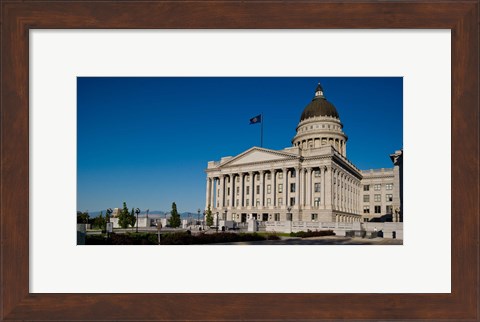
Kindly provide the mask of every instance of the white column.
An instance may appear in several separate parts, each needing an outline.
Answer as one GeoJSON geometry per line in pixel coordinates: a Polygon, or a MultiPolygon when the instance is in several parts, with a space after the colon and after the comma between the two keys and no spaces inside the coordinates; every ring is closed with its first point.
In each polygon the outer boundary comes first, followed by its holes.
{"type": "Polygon", "coordinates": [[[335,202],[336,208],[334,209],[339,210],[340,208],[339,194],[340,190],[340,177],[338,169],[337,169],[334,174],[336,178],[336,186],[335,184],[336,191],[335,202]]]}
{"type": "Polygon", "coordinates": [[[224,206],[224,191],[225,181],[225,177],[224,175],[220,175],[219,178],[219,199],[218,204],[219,202],[219,208],[223,208],[224,206]]]}
{"type": "Polygon", "coordinates": [[[231,173],[233,174],[230,174],[230,207],[233,208],[235,204],[235,200],[236,196],[234,188],[235,188],[235,174],[231,173]]]}
{"type": "Polygon", "coordinates": [[[304,205],[304,198],[303,200],[304,191],[303,187],[304,183],[304,173],[303,169],[298,168],[297,174],[296,182],[298,182],[298,186],[296,183],[296,192],[298,196],[297,200],[298,208],[302,208],[304,205]]]}
{"type": "Polygon", "coordinates": [[[350,205],[350,193],[349,186],[350,184],[349,179],[347,176],[345,182],[346,184],[345,189],[346,201],[345,205],[346,209],[346,211],[351,212],[350,205]]]}
{"type": "Polygon", "coordinates": [[[214,178],[212,178],[211,184],[211,207],[212,209],[217,207],[216,204],[216,193],[217,195],[216,189],[216,185],[218,185],[217,180],[219,179],[216,177],[214,178]]]}
{"type": "Polygon", "coordinates": [[[283,200],[283,207],[286,209],[289,205],[287,198],[288,196],[287,191],[288,187],[287,189],[288,179],[287,181],[288,174],[288,170],[285,168],[282,169],[283,175],[283,192],[282,196],[283,200]]]}
{"type": "Polygon", "coordinates": [[[356,194],[355,198],[356,204],[357,213],[361,214],[362,212],[361,207],[360,209],[361,201],[360,203],[361,193],[360,186],[357,182],[356,189],[356,194]]]}
{"type": "Polygon", "coordinates": [[[239,173],[240,179],[240,184],[239,201],[239,205],[236,206],[241,208],[244,207],[244,173],[239,173]]]}
{"type": "Polygon", "coordinates": [[[325,204],[324,204],[326,209],[332,209],[332,195],[333,191],[332,186],[332,168],[330,167],[325,167],[324,170],[324,188],[325,194],[324,201],[325,199],[325,204]]]}
{"type": "Polygon", "coordinates": [[[353,212],[357,214],[358,214],[357,203],[357,187],[356,182],[353,178],[352,180],[352,188],[353,192],[352,195],[352,204],[353,212]]]}
{"type": "Polygon", "coordinates": [[[336,172],[334,169],[330,168],[331,176],[331,197],[332,209],[336,209],[336,205],[337,199],[336,200],[337,189],[337,185],[336,172]]]}
{"type": "MultiPolygon", "coordinates": [[[[346,196],[347,194],[347,199],[346,208],[348,212],[352,212],[352,210],[350,206],[350,199],[351,201],[350,194],[350,178],[347,177],[345,183],[346,181],[347,185],[345,191],[346,196]]],[[[355,217],[354,218],[355,220],[355,217]]]]}
{"type": "Polygon", "coordinates": [[[337,204],[337,210],[341,210],[341,197],[342,193],[341,188],[341,176],[339,171],[338,168],[336,172],[337,180],[337,196],[336,200],[337,204]]]}
{"type": "Polygon", "coordinates": [[[350,178],[347,178],[347,187],[346,191],[347,197],[347,211],[352,212],[351,205],[351,191],[350,178]]]}
{"type": "Polygon", "coordinates": [[[253,208],[257,207],[256,206],[255,201],[255,179],[254,172],[250,172],[251,187],[250,196],[250,203],[253,208]]]}
{"type": "Polygon", "coordinates": [[[277,186],[276,179],[276,173],[275,169],[271,169],[272,181],[272,205],[273,207],[277,206],[276,197],[276,184],[277,186]]]}
{"type": "Polygon", "coordinates": [[[295,197],[295,206],[297,209],[300,208],[300,177],[301,175],[300,170],[302,170],[298,167],[296,167],[295,170],[296,174],[295,179],[295,186],[296,190],[295,197]]]}
{"type": "Polygon", "coordinates": [[[265,195],[264,182],[264,178],[265,172],[266,171],[262,170],[259,172],[260,178],[260,186],[259,197],[260,203],[259,208],[263,208],[264,206],[265,195]]]}
{"type": "Polygon", "coordinates": [[[307,187],[306,191],[307,195],[306,202],[308,208],[311,208],[312,206],[312,168],[308,168],[307,171],[307,187]]]}
{"type": "Polygon", "coordinates": [[[307,187],[308,180],[307,175],[307,169],[302,169],[302,185],[301,183],[302,189],[302,207],[306,207],[307,187]]]}
{"type": "Polygon", "coordinates": [[[211,185],[211,178],[207,177],[206,180],[206,200],[205,209],[207,209],[209,205],[210,201],[211,185]]]}
{"type": "Polygon", "coordinates": [[[340,210],[345,211],[345,200],[344,202],[345,196],[345,190],[344,192],[345,185],[343,173],[340,173],[339,175],[340,183],[339,187],[340,195],[339,202],[340,206],[340,210]]]}
{"type": "Polygon", "coordinates": [[[326,179],[326,167],[319,166],[320,176],[320,180],[321,190],[320,197],[321,195],[320,205],[324,207],[323,208],[324,210],[326,207],[326,187],[325,183],[326,179]]]}
{"type": "Polygon", "coordinates": [[[353,194],[354,192],[353,183],[350,177],[349,182],[349,208],[351,212],[355,213],[353,205],[353,194]]]}

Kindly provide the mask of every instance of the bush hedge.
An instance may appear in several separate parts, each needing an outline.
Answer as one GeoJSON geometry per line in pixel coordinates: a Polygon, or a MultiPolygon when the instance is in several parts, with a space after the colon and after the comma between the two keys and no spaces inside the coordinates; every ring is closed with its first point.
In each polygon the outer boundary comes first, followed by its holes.
{"type": "Polygon", "coordinates": [[[314,237],[329,236],[333,236],[336,234],[331,230],[327,230],[315,231],[307,230],[307,232],[303,231],[295,232],[291,232],[290,235],[292,237],[299,237],[303,238],[314,237]]]}
{"type": "MultiPolygon", "coordinates": [[[[161,245],[189,245],[202,244],[225,243],[248,241],[277,240],[281,238],[273,234],[264,236],[254,233],[252,234],[248,233],[226,233],[206,234],[204,233],[193,235],[188,231],[184,232],[166,233],[161,235],[161,245]]],[[[107,239],[106,235],[86,235],[86,245],[158,245],[158,235],[151,233],[134,233],[118,234],[112,233],[108,239],[107,239]]]]}
{"type": "Polygon", "coordinates": [[[191,235],[186,232],[180,232],[176,233],[170,233],[162,234],[161,239],[161,245],[183,245],[202,244],[225,243],[248,241],[257,241],[266,240],[265,237],[255,233],[251,234],[247,234],[241,233],[238,234],[234,233],[225,233],[207,234],[203,233],[195,235],[191,235]]]}
{"type": "Polygon", "coordinates": [[[105,235],[86,235],[86,245],[154,245],[158,244],[158,239],[157,234],[143,233],[133,233],[119,234],[111,233],[109,238],[105,235]]]}

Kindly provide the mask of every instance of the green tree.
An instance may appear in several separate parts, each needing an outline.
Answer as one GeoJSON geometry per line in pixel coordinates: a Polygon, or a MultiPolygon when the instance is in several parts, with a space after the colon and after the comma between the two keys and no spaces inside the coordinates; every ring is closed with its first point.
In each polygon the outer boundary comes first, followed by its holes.
{"type": "Polygon", "coordinates": [[[136,221],[136,216],[134,208],[133,207],[129,216],[129,224],[132,226],[130,227],[135,227],[136,221]]]}
{"type": "Polygon", "coordinates": [[[88,211],[83,212],[77,211],[77,223],[80,224],[87,224],[89,220],[89,215],[88,211]]]}
{"type": "Polygon", "coordinates": [[[119,215],[118,216],[118,223],[120,227],[124,229],[128,227],[130,223],[130,214],[125,201],[124,203],[123,201],[123,207],[119,215]]]}
{"type": "Polygon", "coordinates": [[[106,220],[103,216],[103,212],[101,211],[100,215],[96,218],[95,218],[94,222],[94,226],[102,230],[106,230],[106,220]]]}
{"type": "Polygon", "coordinates": [[[206,225],[209,226],[213,226],[213,219],[212,212],[209,204],[206,212],[206,225]]]}
{"type": "Polygon", "coordinates": [[[176,204],[174,201],[172,204],[171,218],[170,216],[169,222],[169,226],[175,228],[180,226],[181,224],[181,220],[177,210],[176,204]]]}

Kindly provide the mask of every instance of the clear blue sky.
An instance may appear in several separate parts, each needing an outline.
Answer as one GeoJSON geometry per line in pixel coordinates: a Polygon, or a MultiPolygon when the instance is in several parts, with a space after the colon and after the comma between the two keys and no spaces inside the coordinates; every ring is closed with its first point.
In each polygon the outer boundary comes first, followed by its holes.
{"type": "Polygon", "coordinates": [[[174,200],[180,212],[202,210],[205,202],[205,170],[208,161],[218,160],[223,156],[233,156],[260,144],[260,124],[249,125],[249,119],[261,113],[264,115],[264,148],[281,149],[290,146],[302,111],[312,98],[317,83],[321,81],[326,98],[336,106],[348,137],[347,156],[359,169],[392,167],[389,154],[403,147],[403,78],[391,78],[300,77],[210,78],[191,77],[173,78],[135,78],[79,77],[77,81],[77,188],[77,210],[95,211],[121,206],[124,200],[129,207],[156,210],[170,210],[174,200]]]}

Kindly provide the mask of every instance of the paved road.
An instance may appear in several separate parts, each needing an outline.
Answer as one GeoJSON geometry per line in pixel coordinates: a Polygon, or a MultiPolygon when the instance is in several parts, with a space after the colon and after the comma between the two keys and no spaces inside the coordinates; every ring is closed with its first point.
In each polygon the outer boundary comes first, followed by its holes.
{"type": "Polygon", "coordinates": [[[297,238],[288,238],[280,240],[254,241],[256,242],[239,242],[233,243],[215,244],[211,245],[402,245],[404,241],[396,239],[386,239],[382,238],[368,239],[357,238],[341,237],[335,237],[329,236],[327,237],[321,237],[303,238],[305,239],[297,238]]]}

